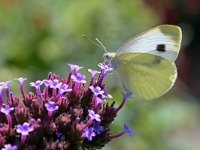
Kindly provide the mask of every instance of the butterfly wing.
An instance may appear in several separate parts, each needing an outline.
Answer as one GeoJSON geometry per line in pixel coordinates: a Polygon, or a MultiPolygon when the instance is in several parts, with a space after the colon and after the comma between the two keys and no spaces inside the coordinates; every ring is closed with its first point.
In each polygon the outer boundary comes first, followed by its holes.
{"type": "Polygon", "coordinates": [[[118,56],[117,55],[115,59],[112,63],[116,66],[116,71],[124,86],[131,90],[133,92],[133,96],[142,99],[150,100],[159,97],[168,91],[173,85],[176,79],[177,75],[177,73],[175,65],[168,60],[162,57],[146,53],[125,53],[118,56]]]}
{"type": "Polygon", "coordinates": [[[143,53],[147,53],[163,57],[171,61],[172,62],[174,62],[179,52],[181,43],[182,37],[181,29],[177,26],[173,25],[160,25],[141,34],[140,34],[137,36],[130,39],[126,42],[117,50],[116,55],[118,56],[124,53],[138,52],[143,53]]]}

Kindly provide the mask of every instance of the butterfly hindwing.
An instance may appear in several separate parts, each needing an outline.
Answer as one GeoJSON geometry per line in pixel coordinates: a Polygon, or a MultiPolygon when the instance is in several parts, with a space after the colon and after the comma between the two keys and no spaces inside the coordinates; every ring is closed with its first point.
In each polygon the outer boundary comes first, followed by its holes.
{"type": "Polygon", "coordinates": [[[150,100],[158,97],[162,95],[168,91],[172,86],[174,83],[176,79],[177,74],[175,65],[168,60],[158,56],[146,53],[125,53],[118,56],[116,56],[115,64],[117,68],[116,70],[119,77],[124,85],[133,92],[133,96],[142,99],[150,100]]]}

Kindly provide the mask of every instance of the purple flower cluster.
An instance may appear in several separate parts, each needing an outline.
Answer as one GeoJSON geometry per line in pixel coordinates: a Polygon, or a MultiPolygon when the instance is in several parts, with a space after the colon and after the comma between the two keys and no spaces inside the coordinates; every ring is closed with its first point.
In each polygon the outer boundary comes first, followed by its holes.
{"type": "Polygon", "coordinates": [[[115,101],[110,104],[105,100],[113,97],[106,92],[106,85],[102,82],[108,72],[114,70],[105,64],[99,64],[100,71],[88,69],[91,74],[89,85],[86,84],[86,76],[78,72],[83,68],[73,64],[69,64],[70,69],[68,77],[62,78],[58,74],[49,73],[47,79],[31,82],[29,86],[34,87],[33,92],[26,92],[24,85],[27,78],[18,78],[20,89],[22,95],[22,99],[14,95],[9,89],[9,85],[12,81],[0,82],[0,149],[6,150],[29,149],[34,150],[41,149],[58,150],[64,149],[68,150],[75,149],[73,150],[84,149],[94,149],[101,148],[111,140],[119,137],[125,134],[131,135],[132,132],[125,123],[124,130],[116,135],[112,135],[110,131],[110,125],[114,120],[118,112],[123,106],[127,99],[131,95],[129,91],[122,95],[122,99],[121,103],[118,107],[114,107],[115,101]]]}

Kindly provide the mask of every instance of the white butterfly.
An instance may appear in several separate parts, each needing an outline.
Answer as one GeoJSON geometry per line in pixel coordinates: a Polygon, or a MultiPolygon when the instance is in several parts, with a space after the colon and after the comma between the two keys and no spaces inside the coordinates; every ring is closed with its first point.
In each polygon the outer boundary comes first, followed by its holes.
{"type": "Polygon", "coordinates": [[[137,36],[130,39],[126,42],[118,49],[116,53],[105,53],[104,58],[106,62],[110,62],[112,67],[114,68],[117,74],[125,87],[126,87],[133,92],[133,96],[140,99],[150,100],[159,97],[168,91],[173,86],[175,81],[177,77],[177,70],[174,62],[179,52],[182,38],[182,34],[181,30],[178,26],[172,25],[160,25],[141,34],[137,36]]]}

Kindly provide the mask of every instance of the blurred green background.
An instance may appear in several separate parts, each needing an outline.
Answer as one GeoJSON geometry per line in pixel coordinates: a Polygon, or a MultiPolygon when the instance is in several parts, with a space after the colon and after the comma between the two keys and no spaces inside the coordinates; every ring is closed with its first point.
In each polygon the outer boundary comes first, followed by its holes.
{"type": "MultiPolygon", "coordinates": [[[[81,71],[88,76],[87,68],[97,69],[97,64],[103,61],[103,51],[86,40],[82,38],[83,33],[92,39],[99,38],[101,42],[105,45],[108,51],[113,52],[117,50],[119,46],[129,38],[148,29],[160,24],[175,24],[180,26],[183,31],[183,41],[181,51],[178,59],[176,62],[178,70],[179,76],[172,90],[160,98],[160,100],[148,101],[139,101],[131,99],[127,102],[124,108],[118,115],[118,117],[112,126],[112,134],[120,132],[124,123],[128,123],[134,131],[134,136],[129,137],[125,136],[114,140],[109,144],[105,146],[104,150],[124,149],[129,150],[199,150],[200,148],[200,89],[200,22],[200,1],[195,0],[108,0],[32,0],[0,0],[0,81],[13,80],[18,77],[27,77],[29,82],[45,78],[48,72],[54,72],[65,76],[68,71],[67,63],[71,63],[86,67],[81,71]]],[[[119,103],[121,99],[120,93],[122,90],[120,83],[116,83],[116,79],[114,75],[109,75],[106,82],[109,91],[113,96],[115,100],[119,103]]],[[[16,95],[20,95],[17,82],[12,82],[11,87],[16,95]]]]}

